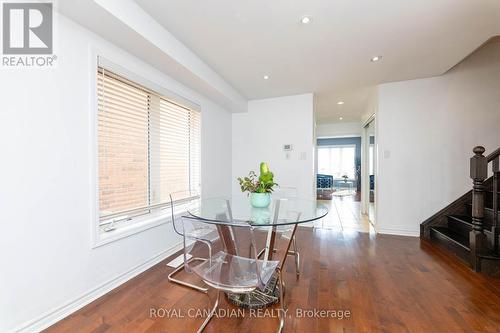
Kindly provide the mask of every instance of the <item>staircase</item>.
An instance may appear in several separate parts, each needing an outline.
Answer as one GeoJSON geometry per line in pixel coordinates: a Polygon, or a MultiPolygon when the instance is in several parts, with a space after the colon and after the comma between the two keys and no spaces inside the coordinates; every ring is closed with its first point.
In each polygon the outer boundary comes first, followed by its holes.
{"type": "Polygon", "coordinates": [[[499,162],[500,148],[487,156],[482,155],[486,150],[482,147],[474,147],[474,155],[471,159],[471,177],[473,181],[473,189],[425,221],[421,225],[421,238],[426,239],[441,246],[454,254],[459,258],[467,263],[477,272],[484,271],[489,274],[500,275],[500,252],[499,248],[500,240],[500,226],[498,222],[500,215],[500,191],[500,179],[499,162]],[[493,176],[487,178],[487,170],[490,163],[493,176]]]}

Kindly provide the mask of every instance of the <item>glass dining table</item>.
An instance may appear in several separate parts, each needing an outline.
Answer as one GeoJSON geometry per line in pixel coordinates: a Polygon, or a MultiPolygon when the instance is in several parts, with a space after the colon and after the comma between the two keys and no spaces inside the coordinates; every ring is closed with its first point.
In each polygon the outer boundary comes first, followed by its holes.
{"type": "MultiPolygon", "coordinates": [[[[237,244],[233,244],[234,240],[231,236],[230,228],[232,223],[247,223],[257,229],[266,231],[266,243],[259,255],[264,260],[273,260],[273,254],[275,250],[276,233],[280,230],[290,230],[293,236],[288,239],[287,253],[298,225],[317,220],[322,218],[328,214],[328,208],[315,200],[309,200],[294,198],[272,198],[270,206],[263,208],[256,208],[251,206],[249,197],[243,196],[232,196],[234,197],[200,198],[188,207],[187,212],[190,216],[203,220],[208,223],[212,222],[218,225],[220,233],[229,252],[237,248],[237,244]]],[[[277,278],[273,278],[263,292],[258,290],[248,295],[228,294],[229,300],[237,305],[248,308],[262,308],[278,302],[276,282],[277,278]]],[[[284,265],[285,255],[280,261],[284,265]]]]}

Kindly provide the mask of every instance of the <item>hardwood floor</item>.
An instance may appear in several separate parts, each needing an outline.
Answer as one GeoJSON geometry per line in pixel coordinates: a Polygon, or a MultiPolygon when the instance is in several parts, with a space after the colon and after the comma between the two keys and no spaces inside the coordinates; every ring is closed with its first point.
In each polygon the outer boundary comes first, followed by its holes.
{"type": "Polygon", "coordinates": [[[355,200],[355,196],[350,196],[338,197],[334,196],[331,200],[320,200],[321,203],[327,206],[329,210],[329,214],[324,218],[315,222],[314,225],[318,227],[332,229],[340,231],[352,231],[371,232],[375,232],[369,221],[368,216],[361,214],[361,203],[355,200]]]}
{"type": "MultiPolygon", "coordinates": [[[[356,232],[343,232],[333,229],[301,228],[297,236],[302,257],[302,275],[296,280],[292,259],[288,261],[285,276],[286,286],[286,305],[289,310],[284,332],[500,332],[500,279],[474,273],[462,263],[433,245],[416,238],[378,235],[356,232]],[[296,310],[301,308],[350,311],[350,318],[297,318],[296,310]]],[[[204,318],[188,318],[188,309],[208,309],[209,304],[207,296],[167,282],[167,275],[172,269],[165,266],[169,258],[51,327],[45,332],[195,332],[204,318]],[[151,310],[161,309],[175,309],[178,315],[185,315],[185,318],[162,318],[149,316],[151,310]]],[[[261,333],[274,332],[278,324],[277,318],[251,318],[247,310],[245,318],[214,318],[206,329],[207,333],[224,332],[261,333]]],[[[222,309],[237,309],[223,300],[222,309]]],[[[182,277],[193,277],[182,273],[182,277]]]]}

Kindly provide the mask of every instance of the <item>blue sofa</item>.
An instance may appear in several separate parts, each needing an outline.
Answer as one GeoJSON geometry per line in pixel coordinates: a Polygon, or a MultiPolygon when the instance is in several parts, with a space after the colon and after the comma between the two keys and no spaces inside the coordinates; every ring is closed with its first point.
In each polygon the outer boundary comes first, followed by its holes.
{"type": "Polygon", "coordinates": [[[329,189],[333,188],[334,185],[333,176],[329,175],[319,174],[317,174],[317,188],[320,189],[329,189]]]}

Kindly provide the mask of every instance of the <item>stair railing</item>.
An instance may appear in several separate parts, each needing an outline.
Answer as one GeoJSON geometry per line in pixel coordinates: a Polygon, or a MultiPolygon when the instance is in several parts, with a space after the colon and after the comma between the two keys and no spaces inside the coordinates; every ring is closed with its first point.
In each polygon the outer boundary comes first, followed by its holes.
{"type": "Polygon", "coordinates": [[[488,163],[492,161],[493,183],[493,214],[494,218],[492,227],[493,239],[493,247],[496,253],[498,249],[497,230],[498,232],[498,178],[500,174],[499,169],[499,165],[500,147],[488,156],[484,156],[485,148],[481,146],[477,146],[473,148],[474,155],[470,161],[470,176],[473,181],[472,200],[472,218],[473,228],[469,235],[470,245],[471,262],[473,270],[480,271],[480,259],[478,255],[485,251],[487,239],[483,229],[483,222],[485,214],[485,189],[484,182],[487,178],[488,172],[488,163]]]}
{"type": "Polygon", "coordinates": [[[488,155],[488,162],[492,161],[493,183],[493,223],[491,232],[493,236],[493,249],[495,253],[499,253],[498,234],[499,229],[498,220],[499,211],[498,202],[498,191],[499,193],[498,185],[500,174],[500,168],[499,164],[500,158],[500,148],[495,151],[492,154],[488,155]]]}

